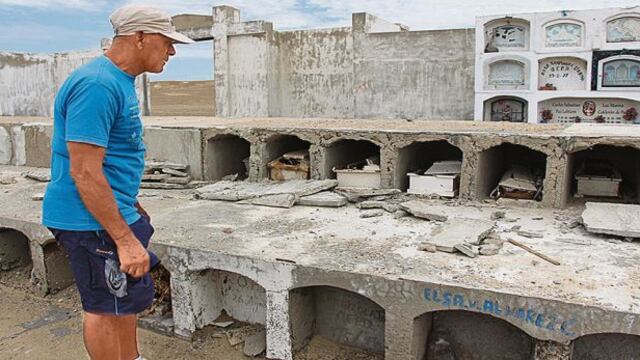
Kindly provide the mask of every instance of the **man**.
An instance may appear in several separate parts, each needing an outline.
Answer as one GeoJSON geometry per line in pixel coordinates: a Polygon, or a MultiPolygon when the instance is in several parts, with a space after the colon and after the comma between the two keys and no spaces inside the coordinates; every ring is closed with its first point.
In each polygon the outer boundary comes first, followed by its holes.
{"type": "Polygon", "coordinates": [[[136,76],[145,72],[160,73],[169,58],[175,54],[174,43],[192,43],[192,40],[176,32],[169,17],[161,11],[147,7],[131,5],[116,10],[110,18],[115,34],[111,48],[100,57],[74,71],[59,90],[54,104],[54,131],[52,143],[52,180],[47,189],[43,205],[43,224],[49,227],[59,243],[64,247],[69,257],[84,311],[84,341],[86,349],[92,359],[126,360],[141,359],[137,345],[137,314],[149,306],[153,300],[154,292],[149,270],[159,263],[157,257],[146,250],[153,231],[149,217],[136,200],[144,167],[145,148],[142,137],[143,132],[134,82],[136,76]]]}

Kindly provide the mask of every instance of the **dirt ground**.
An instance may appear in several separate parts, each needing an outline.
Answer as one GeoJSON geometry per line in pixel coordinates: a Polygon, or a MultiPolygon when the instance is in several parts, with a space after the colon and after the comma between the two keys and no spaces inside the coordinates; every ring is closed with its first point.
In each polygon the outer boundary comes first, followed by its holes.
{"type": "MultiPolygon", "coordinates": [[[[56,294],[42,298],[33,293],[29,281],[30,266],[5,272],[0,271],[0,304],[2,308],[0,315],[0,359],[9,360],[35,359],[42,360],[82,360],[89,359],[84,350],[82,339],[82,316],[78,293],[74,285],[56,294]]],[[[242,353],[242,345],[231,346],[223,329],[208,327],[195,335],[192,342],[142,329],[138,330],[141,354],[148,360],[175,360],[179,359],[200,360],[232,360],[265,359],[264,354],[254,358],[246,356],[242,353]]],[[[378,360],[383,358],[355,349],[338,345],[320,337],[315,337],[308,346],[294,357],[299,360],[378,360]]]]}
{"type": "Polygon", "coordinates": [[[154,116],[214,116],[215,111],[214,102],[214,81],[158,81],[150,83],[151,89],[151,111],[154,116]]]}

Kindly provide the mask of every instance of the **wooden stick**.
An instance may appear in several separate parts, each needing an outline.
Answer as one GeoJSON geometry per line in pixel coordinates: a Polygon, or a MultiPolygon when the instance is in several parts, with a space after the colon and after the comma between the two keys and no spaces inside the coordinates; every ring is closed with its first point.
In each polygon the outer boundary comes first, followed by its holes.
{"type": "Polygon", "coordinates": [[[523,249],[557,266],[561,265],[562,264],[558,261],[527,246],[513,239],[507,239],[510,243],[523,249]]]}

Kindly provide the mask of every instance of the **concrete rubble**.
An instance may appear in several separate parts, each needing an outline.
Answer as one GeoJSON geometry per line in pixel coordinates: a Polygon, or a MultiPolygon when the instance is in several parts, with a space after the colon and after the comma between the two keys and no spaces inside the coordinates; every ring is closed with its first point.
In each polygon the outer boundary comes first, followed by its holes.
{"type": "Polygon", "coordinates": [[[142,180],[141,188],[146,189],[163,189],[168,190],[173,189],[177,190],[190,188],[192,184],[192,178],[189,174],[189,165],[166,162],[149,161],[145,163],[145,168],[142,180]]]}
{"type": "Polygon", "coordinates": [[[319,181],[309,180],[292,180],[285,182],[270,182],[266,181],[258,183],[222,181],[196,189],[197,196],[202,199],[211,200],[235,201],[248,200],[253,204],[281,207],[292,207],[300,198],[333,189],[337,186],[337,180],[323,180],[319,181]]]}
{"type": "Polygon", "coordinates": [[[340,207],[345,206],[348,202],[346,197],[331,191],[324,191],[314,194],[308,195],[300,197],[297,202],[298,205],[310,206],[329,207],[340,207]]]}
{"type": "Polygon", "coordinates": [[[604,203],[586,202],[586,207],[582,215],[582,221],[587,230],[594,233],[612,235],[623,237],[636,238],[640,238],[640,205],[624,204],[604,203]]]}
{"type": "Polygon", "coordinates": [[[458,217],[444,221],[439,227],[435,229],[425,243],[434,245],[438,251],[451,252],[461,251],[466,255],[472,257],[476,257],[469,254],[477,254],[478,250],[469,246],[479,246],[494,228],[495,224],[491,221],[458,217]]]}

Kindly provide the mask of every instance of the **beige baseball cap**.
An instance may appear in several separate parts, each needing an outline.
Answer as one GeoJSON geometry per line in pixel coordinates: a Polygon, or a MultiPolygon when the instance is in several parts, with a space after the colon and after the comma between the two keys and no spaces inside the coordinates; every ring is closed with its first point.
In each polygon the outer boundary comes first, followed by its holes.
{"type": "Polygon", "coordinates": [[[113,27],[116,36],[123,35],[132,35],[139,31],[146,33],[159,33],[179,43],[185,44],[194,43],[195,41],[176,31],[171,19],[167,14],[156,8],[140,5],[127,5],[115,10],[110,17],[110,21],[113,27]]]}

